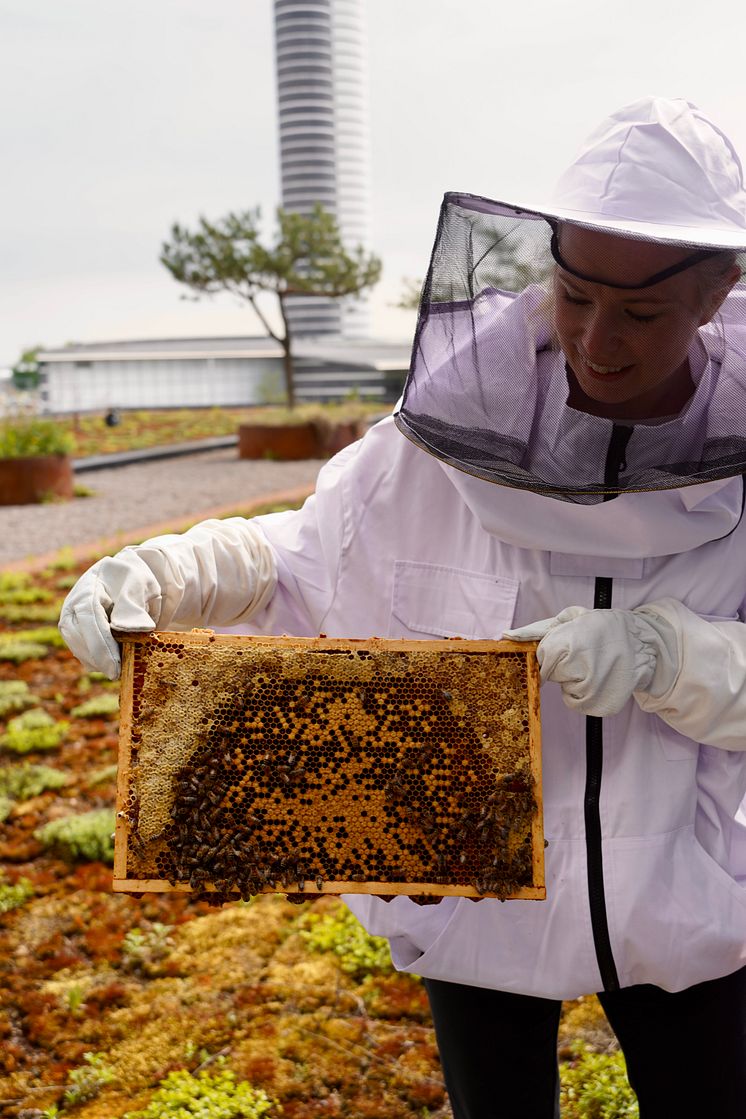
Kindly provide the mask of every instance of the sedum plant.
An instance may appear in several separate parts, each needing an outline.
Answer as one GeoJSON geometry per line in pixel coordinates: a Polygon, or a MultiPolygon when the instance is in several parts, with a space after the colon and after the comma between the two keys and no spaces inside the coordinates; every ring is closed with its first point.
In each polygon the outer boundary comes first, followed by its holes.
{"type": "Polygon", "coordinates": [[[265,1116],[272,1117],[280,1115],[282,1109],[263,1090],[254,1088],[246,1081],[236,1081],[235,1073],[221,1068],[217,1073],[211,1074],[205,1070],[195,1075],[185,1070],[172,1071],[161,1083],[146,1109],[126,1113],[123,1119],[186,1119],[193,1116],[199,1119],[261,1119],[265,1116]]]}
{"type": "Polygon", "coordinates": [[[71,437],[56,421],[38,415],[39,401],[27,393],[7,394],[0,405],[0,458],[20,458],[47,455],[69,454],[74,446],[71,437]]]}
{"type": "Polygon", "coordinates": [[[37,700],[30,691],[25,681],[13,680],[9,681],[0,681],[0,719],[5,719],[10,715],[15,715],[36,706],[37,700]]]}
{"type": "Polygon", "coordinates": [[[311,912],[302,917],[300,934],[311,951],[333,953],[337,958],[341,969],[355,978],[362,978],[368,975],[390,971],[392,967],[388,943],[385,938],[370,935],[348,909],[341,906],[337,911],[322,915],[311,912]]]}
{"type": "Polygon", "coordinates": [[[64,641],[56,626],[46,626],[25,630],[16,631],[0,634],[0,647],[15,642],[38,644],[60,648],[66,647],[64,641]]]}
{"type": "Polygon", "coordinates": [[[115,824],[115,813],[113,809],[103,808],[51,821],[34,831],[34,837],[46,848],[56,849],[64,856],[72,860],[112,862],[114,853],[113,836],[115,824]]]}
{"type": "Polygon", "coordinates": [[[56,749],[64,739],[69,729],[69,723],[65,721],[56,722],[48,713],[39,708],[34,708],[8,720],[6,733],[0,736],[0,747],[17,754],[24,754],[36,751],[47,751],[56,749]]]}
{"type": "Polygon", "coordinates": [[[43,588],[33,586],[29,573],[19,572],[0,572],[0,605],[24,605],[30,603],[50,601],[53,597],[51,592],[43,588]]]}
{"type": "Polygon", "coordinates": [[[87,1052],[84,1056],[85,1064],[71,1071],[68,1075],[68,1084],[63,1097],[64,1105],[72,1107],[89,1101],[97,1096],[103,1087],[112,1082],[114,1078],[114,1072],[106,1062],[104,1054],[87,1052]]]}
{"type": "Polygon", "coordinates": [[[37,796],[46,791],[61,788],[70,781],[66,774],[51,766],[23,763],[0,767],[0,795],[13,800],[26,800],[37,796]]]}
{"type": "Polygon", "coordinates": [[[40,659],[46,656],[49,650],[48,646],[36,643],[23,642],[15,640],[0,644],[0,661],[4,660],[19,664],[31,659],[40,659]]]}
{"type": "Polygon", "coordinates": [[[620,1050],[610,1053],[598,1053],[584,1046],[571,1061],[561,1066],[561,1102],[563,1119],[638,1119],[639,1113],[637,1099],[627,1080],[624,1057],[620,1050]]]}
{"type": "Polygon", "coordinates": [[[50,603],[40,602],[34,602],[29,604],[9,603],[11,604],[0,605],[0,621],[10,625],[29,623],[57,623],[60,613],[60,604],[55,602],[50,603]]]}
{"type": "Polygon", "coordinates": [[[20,907],[33,896],[34,890],[29,880],[23,877],[13,884],[8,882],[4,873],[0,871],[0,915],[20,907]]]}
{"type": "Polygon", "coordinates": [[[119,701],[117,695],[111,694],[101,694],[72,709],[71,713],[72,717],[84,718],[107,717],[119,714],[119,701]]]}
{"type": "Polygon", "coordinates": [[[157,969],[157,965],[169,955],[174,943],[170,935],[174,926],[155,921],[150,927],[144,931],[138,927],[132,929],[125,935],[122,945],[122,958],[125,969],[149,974],[157,969]]]}

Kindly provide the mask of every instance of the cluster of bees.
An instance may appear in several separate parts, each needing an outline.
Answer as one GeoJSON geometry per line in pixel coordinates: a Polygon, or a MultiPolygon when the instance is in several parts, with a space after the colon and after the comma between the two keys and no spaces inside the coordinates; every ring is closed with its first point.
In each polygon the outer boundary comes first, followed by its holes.
{"type": "MultiPolygon", "coordinates": [[[[380,887],[390,883],[422,903],[438,902],[449,887],[470,887],[479,895],[507,896],[532,882],[532,819],[536,804],[526,744],[511,740],[502,751],[511,768],[501,765],[494,724],[482,712],[476,722],[469,715],[468,663],[454,676],[444,662],[428,672],[401,653],[377,659],[368,652],[309,657],[306,664],[259,649],[229,687],[211,698],[201,686],[188,694],[200,697],[199,731],[187,757],[171,776],[168,818],[157,839],[129,846],[128,877],[159,878],[174,886],[184,884],[215,903],[277,889],[300,901],[329,889],[343,893],[345,883],[368,884],[371,893],[392,897],[380,887]]],[[[132,738],[136,750],[147,733],[148,719],[142,717],[148,657],[143,649],[135,675],[136,704],[132,738]]],[[[176,660],[188,660],[186,676],[197,682],[189,645],[158,648],[159,669],[170,649],[176,660]]],[[[518,654],[508,671],[525,684],[525,660],[518,654]]],[[[139,802],[133,790],[129,815],[136,834],[139,802]]],[[[527,740],[527,725],[523,720],[514,732],[527,740]]]]}

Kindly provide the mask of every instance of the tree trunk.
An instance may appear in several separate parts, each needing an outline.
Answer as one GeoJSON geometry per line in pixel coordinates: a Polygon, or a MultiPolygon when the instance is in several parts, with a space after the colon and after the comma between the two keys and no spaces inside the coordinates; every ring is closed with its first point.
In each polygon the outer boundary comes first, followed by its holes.
{"type": "Polygon", "coordinates": [[[292,410],[295,406],[296,402],[295,396],[294,367],[292,352],[292,342],[290,329],[286,314],[285,305],[283,296],[279,294],[280,309],[284,327],[284,337],[281,341],[283,349],[283,364],[287,407],[292,410]]]}

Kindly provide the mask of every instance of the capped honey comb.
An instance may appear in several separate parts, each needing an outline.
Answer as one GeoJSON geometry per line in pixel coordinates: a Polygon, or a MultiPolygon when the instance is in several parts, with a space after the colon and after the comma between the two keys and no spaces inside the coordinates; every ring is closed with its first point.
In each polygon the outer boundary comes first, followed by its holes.
{"type": "Polygon", "coordinates": [[[544,898],[540,765],[539,683],[534,644],[508,642],[303,639],[217,635],[208,630],[123,636],[120,758],[113,888],[131,892],[191,890],[218,900],[277,890],[302,899],[320,893],[407,894],[424,903],[448,895],[544,898]]]}

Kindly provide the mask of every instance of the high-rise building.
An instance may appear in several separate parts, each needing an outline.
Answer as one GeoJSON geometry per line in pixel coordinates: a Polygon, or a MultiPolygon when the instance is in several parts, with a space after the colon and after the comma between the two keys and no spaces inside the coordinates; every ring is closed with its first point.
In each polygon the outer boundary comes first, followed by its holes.
{"type": "MultiPolygon", "coordinates": [[[[369,196],[369,133],[363,0],[274,0],[277,84],[278,88],[282,207],[308,214],[318,202],[335,215],[345,245],[370,247],[369,196]]],[[[296,296],[288,300],[288,317],[294,334],[337,335],[350,339],[367,337],[370,333],[367,298],[338,300],[296,296]]]]}

